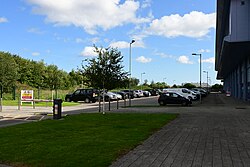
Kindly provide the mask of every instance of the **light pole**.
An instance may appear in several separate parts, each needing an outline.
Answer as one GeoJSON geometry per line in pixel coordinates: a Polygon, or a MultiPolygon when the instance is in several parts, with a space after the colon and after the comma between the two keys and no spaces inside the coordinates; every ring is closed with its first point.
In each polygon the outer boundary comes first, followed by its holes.
{"type": "Polygon", "coordinates": [[[167,77],[163,78],[163,82],[164,86],[164,88],[166,84],[165,84],[164,80],[168,78],[165,78],[167,77]]]}
{"type": "Polygon", "coordinates": [[[207,93],[208,91],[208,77],[209,79],[208,75],[208,71],[202,71],[207,74],[207,93]]]}
{"type": "MultiPolygon", "coordinates": [[[[196,56],[200,56],[200,90],[201,88],[201,67],[202,69],[201,65],[202,61],[201,63],[201,58],[202,54],[192,53],[192,55],[196,56]]],[[[200,94],[200,103],[202,103],[201,98],[201,91],[200,94]]]]}
{"type": "Polygon", "coordinates": [[[133,39],[130,43],[129,58],[129,73],[130,77],[129,82],[129,106],[131,106],[131,77],[132,75],[131,76],[132,72],[131,65],[132,67],[131,62],[131,48],[132,44],[136,41],[133,39]]]}
{"type": "Polygon", "coordinates": [[[142,75],[146,73],[144,72],[142,73],[141,74],[141,91],[142,89],[142,84],[143,86],[142,79],[142,75]]]}

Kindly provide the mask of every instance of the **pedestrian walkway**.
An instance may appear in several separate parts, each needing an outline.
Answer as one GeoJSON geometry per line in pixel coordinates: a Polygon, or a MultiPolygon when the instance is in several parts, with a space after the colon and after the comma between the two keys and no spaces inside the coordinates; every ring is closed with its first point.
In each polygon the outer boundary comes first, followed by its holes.
{"type": "Polygon", "coordinates": [[[111,167],[170,167],[196,167],[200,166],[205,167],[210,166],[221,167],[219,166],[232,167],[250,166],[250,111],[249,105],[246,104],[233,99],[232,97],[228,98],[221,94],[210,94],[203,102],[202,104],[191,107],[179,107],[176,111],[176,107],[166,107],[164,111],[174,113],[180,113],[180,117],[173,121],[154,134],[139,146],[112,164],[111,167]]]}

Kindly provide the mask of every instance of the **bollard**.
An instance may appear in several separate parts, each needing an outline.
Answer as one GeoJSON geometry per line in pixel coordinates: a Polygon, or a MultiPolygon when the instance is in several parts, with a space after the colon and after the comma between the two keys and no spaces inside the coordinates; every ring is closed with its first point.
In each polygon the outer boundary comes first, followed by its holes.
{"type": "Polygon", "coordinates": [[[2,96],[0,99],[0,111],[1,113],[3,109],[2,108],[2,96]]]}
{"type": "Polygon", "coordinates": [[[108,98],[109,102],[109,112],[110,110],[110,98],[108,98]]]}
{"type": "Polygon", "coordinates": [[[62,105],[62,99],[54,99],[53,104],[53,119],[61,119],[62,105]]]}
{"type": "Polygon", "coordinates": [[[21,108],[21,101],[19,97],[18,99],[18,109],[20,112],[21,108]]]}
{"type": "Polygon", "coordinates": [[[35,109],[35,100],[33,100],[33,109],[35,109]]]}
{"type": "Polygon", "coordinates": [[[119,99],[117,97],[117,109],[119,109],[119,99]]]}

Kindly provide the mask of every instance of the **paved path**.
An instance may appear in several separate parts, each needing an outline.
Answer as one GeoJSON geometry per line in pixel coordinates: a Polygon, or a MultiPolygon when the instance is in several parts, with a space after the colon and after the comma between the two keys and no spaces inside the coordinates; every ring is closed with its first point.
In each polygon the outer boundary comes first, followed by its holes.
{"type": "MultiPolygon", "coordinates": [[[[211,167],[209,166],[220,167],[242,167],[240,166],[249,167],[250,165],[250,109],[249,105],[239,102],[230,97],[229,99],[223,95],[212,94],[205,99],[202,104],[191,107],[178,107],[168,106],[162,110],[162,108],[156,109],[155,112],[161,112],[180,113],[180,117],[162,128],[161,130],[154,134],[141,145],[137,147],[126,155],[122,157],[112,164],[111,167],[161,167],[190,167],[211,167]]],[[[150,111],[150,108],[144,110],[150,111]]]]}

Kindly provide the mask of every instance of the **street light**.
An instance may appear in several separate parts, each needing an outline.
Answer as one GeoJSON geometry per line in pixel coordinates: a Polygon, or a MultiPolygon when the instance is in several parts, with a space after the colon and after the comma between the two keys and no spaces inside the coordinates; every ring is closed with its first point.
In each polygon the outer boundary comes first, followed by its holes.
{"type": "Polygon", "coordinates": [[[209,79],[208,75],[208,71],[204,71],[202,72],[207,73],[207,93],[208,91],[208,77],[209,79]]]}
{"type": "Polygon", "coordinates": [[[165,88],[166,85],[164,81],[164,80],[168,78],[165,78],[167,77],[163,78],[163,83],[165,88]]]}
{"type": "Polygon", "coordinates": [[[132,72],[131,67],[132,66],[131,63],[131,45],[135,42],[134,38],[130,43],[130,47],[129,54],[130,55],[129,58],[129,73],[130,77],[129,82],[129,106],[131,106],[131,82],[130,84],[131,80],[131,76],[132,72]]]}
{"type": "Polygon", "coordinates": [[[146,73],[144,72],[142,73],[141,74],[141,91],[142,89],[142,84],[143,86],[142,79],[142,75],[146,73]]]}
{"type": "MultiPolygon", "coordinates": [[[[202,54],[192,53],[192,55],[196,56],[200,56],[200,90],[201,88],[201,67],[202,69],[201,64],[201,58],[202,54]]],[[[202,102],[201,99],[201,91],[200,94],[200,104],[202,102]]]]}

